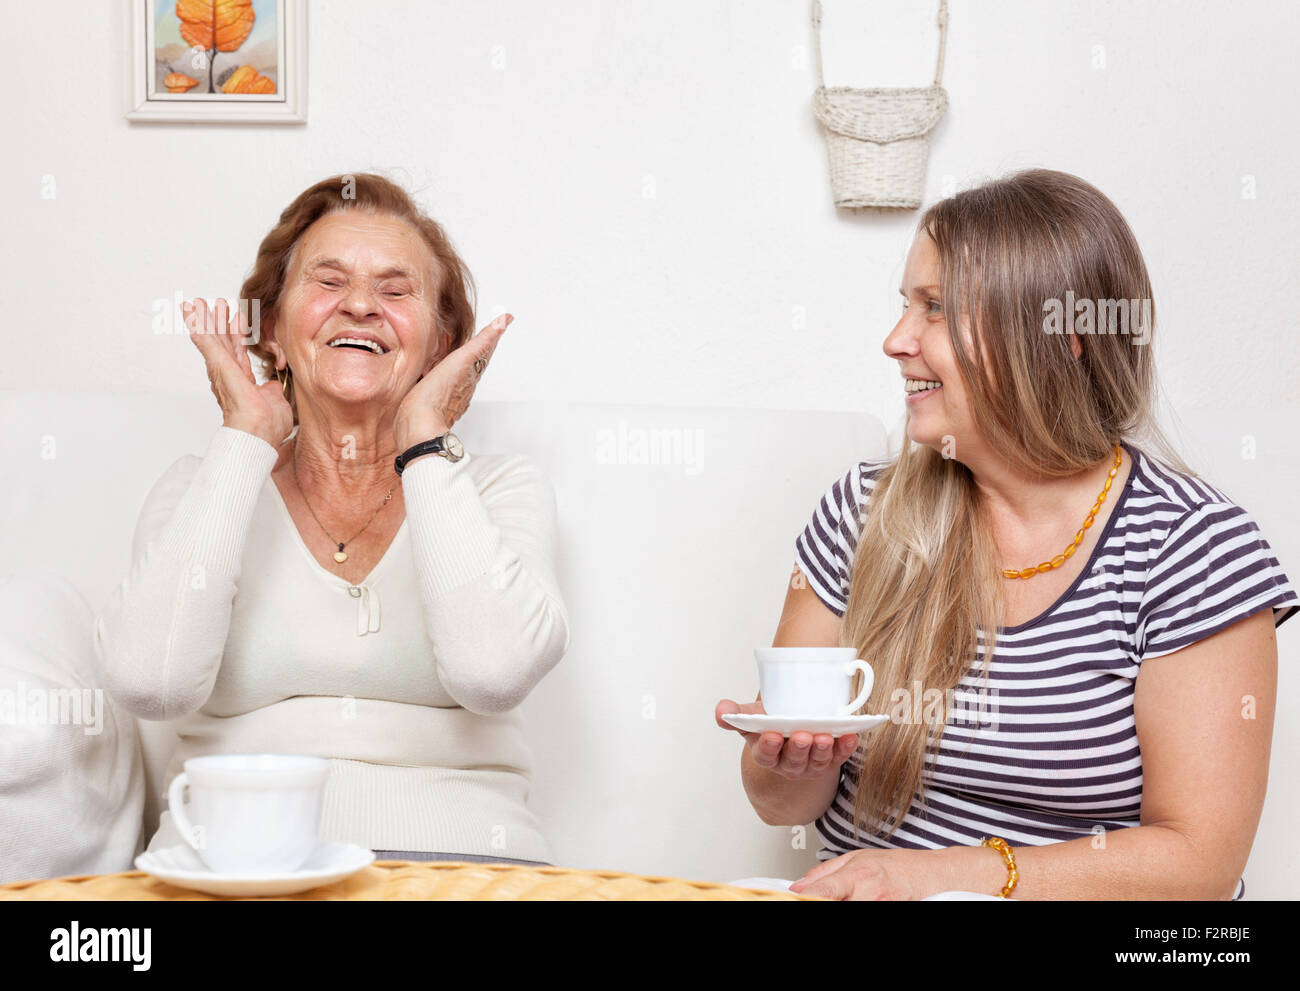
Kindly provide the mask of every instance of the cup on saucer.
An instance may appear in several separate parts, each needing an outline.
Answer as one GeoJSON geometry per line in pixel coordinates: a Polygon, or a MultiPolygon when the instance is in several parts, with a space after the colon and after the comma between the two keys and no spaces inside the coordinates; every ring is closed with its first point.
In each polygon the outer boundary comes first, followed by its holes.
{"type": "Polygon", "coordinates": [[[236,875],[283,874],[297,871],[317,849],[325,784],[330,767],[325,759],[305,756],[266,754],[235,754],[197,757],[184,761],[184,771],[172,780],[168,793],[168,806],[179,834],[213,873],[236,875]],[[183,799],[187,786],[191,797],[188,807],[183,799]]]}
{"type": "Polygon", "coordinates": [[[762,713],[730,713],[720,716],[725,723],[744,733],[776,732],[788,738],[797,732],[826,733],[836,737],[867,732],[888,722],[888,714],[862,715],[854,714],[869,698],[874,680],[873,671],[867,662],[857,657],[854,648],[796,647],[774,647],[755,649],[760,682],[762,713]],[[862,680],[860,689],[851,700],[854,677],[860,673],[862,680]]]}

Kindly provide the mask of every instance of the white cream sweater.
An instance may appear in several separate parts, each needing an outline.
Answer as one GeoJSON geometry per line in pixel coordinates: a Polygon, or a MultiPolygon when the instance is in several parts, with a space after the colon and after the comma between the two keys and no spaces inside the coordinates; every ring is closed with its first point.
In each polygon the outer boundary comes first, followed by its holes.
{"type": "MultiPolygon", "coordinates": [[[[135,536],[130,572],[95,620],[95,645],[104,685],[114,699],[141,719],[176,720],[178,747],[165,776],[169,783],[189,757],[217,753],[277,752],[325,756],[331,764],[322,817],[322,837],[379,849],[436,851],[551,861],[551,852],[526,804],[532,765],[515,708],[567,651],[570,628],[554,575],[556,512],[551,486],[527,456],[469,455],[455,465],[440,457],[417,458],[402,474],[407,516],[386,554],[358,587],[327,571],[309,553],[270,475],[278,452],[260,437],[222,426],[203,457],[183,456],[159,479],[145,502],[135,536]]],[[[165,811],[149,849],[182,841],[165,811]]]]}

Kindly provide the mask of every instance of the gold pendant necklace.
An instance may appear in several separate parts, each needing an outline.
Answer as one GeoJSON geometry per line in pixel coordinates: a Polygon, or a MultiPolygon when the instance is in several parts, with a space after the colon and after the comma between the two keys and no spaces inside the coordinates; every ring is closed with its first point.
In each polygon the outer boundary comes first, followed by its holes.
{"type": "Polygon", "coordinates": [[[1086,530],[1092,526],[1095,516],[1104,502],[1121,465],[1122,453],[1121,445],[1117,444],[1114,449],[1115,457],[1114,465],[1110,470],[1104,487],[1072,542],[1063,553],[1037,565],[1022,570],[1002,569],[1002,576],[1009,579],[1027,579],[1062,566],[1065,560],[1070,558],[1084,538],[1086,530]]]}
{"type": "Polygon", "coordinates": [[[383,501],[363,527],[347,541],[338,541],[328,532],[314,512],[299,482],[296,467],[296,438],[292,455],[295,483],[299,489],[304,501],[315,520],[332,543],[337,543],[338,549],[333,555],[334,560],[341,564],[348,560],[348,555],[344,550],[345,544],[351,542],[365,530],[377,515],[388,503],[397,486],[395,485],[389,490],[383,501]]]}

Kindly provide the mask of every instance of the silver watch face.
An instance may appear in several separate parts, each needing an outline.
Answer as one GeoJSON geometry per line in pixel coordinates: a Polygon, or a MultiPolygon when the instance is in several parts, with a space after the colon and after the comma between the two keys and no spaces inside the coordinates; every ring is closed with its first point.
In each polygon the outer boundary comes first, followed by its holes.
{"type": "Polygon", "coordinates": [[[451,433],[447,433],[444,438],[443,443],[446,450],[453,460],[460,460],[464,455],[464,447],[457,436],[451,433]]]}

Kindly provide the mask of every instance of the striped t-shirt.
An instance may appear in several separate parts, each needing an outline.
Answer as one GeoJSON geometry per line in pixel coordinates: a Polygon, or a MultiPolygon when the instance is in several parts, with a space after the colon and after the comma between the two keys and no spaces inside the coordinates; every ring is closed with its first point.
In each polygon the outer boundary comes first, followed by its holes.
{"type": "MultiPolygon", "coordinates": [[[[825,846],[817,853],[820,861],[862,848],[933,848],[978,844],[982,836],[997,835],[1014,845],[1041,845],[1139,825],[1143,776],[1132,702],[1141,660],[1173,653],[1270,606],[1277,626],[1300,609],[1300,601],[1252,517],[1215,488],[1157,462],[1125,442],[1132,470],[1087,564],[1072,586],[1044,613],[1015,627],[1000,628],[986,688],[981,674],[983,631],[977,631],[981,655],[954,692],[937,759],[927,756],[924,774],[928,808],[915,803],[889,841],[865,822],[855,840],[853,827],[854,779],[862,764],[859,753],[844,764],[835,798],[815,824],[825,846]]],[[[860,521],[884,462],[860,462],[829,488],[796,544],[796,559],[812,590],[839,617],[845,612],[860,521]]]]}

